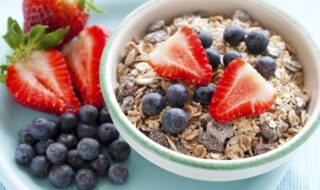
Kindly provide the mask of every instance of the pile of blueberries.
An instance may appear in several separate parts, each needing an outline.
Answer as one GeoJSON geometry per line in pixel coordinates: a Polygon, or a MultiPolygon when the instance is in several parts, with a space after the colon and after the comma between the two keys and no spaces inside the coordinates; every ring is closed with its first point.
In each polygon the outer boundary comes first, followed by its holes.
{"type": "Polygon", "coordinates": [[[106,176],[113,184],[122,184],[127,181],[129,174],[127,169],[122,164],[111,164],[111,160],[116,163],[125,162],[131,154],[131,147],[124,141],[119,139],[119,133],[113,124],[107,108],[102,108],[99,112],[95,106],[85,105],[80,109],[79,116],[70,113],[66,113],[60,116],[57,121],[52,120],[41,117],[34,119],[32,123],[20,129],[18,135],[20,144],[16,150],[15,155],[16,162],[25,166],[29,166],[31,174],[36,177],[41,178],[48,177],[50,183],[57,188],[65,188],[74,183],[79,190],[87,190],[94,189],[97,183],[98,176],[106,176]],[[107,154],[103,154],[103,146],[106,147],[107,154]]]}
{"type": "MultiPolygon", "coordinates": [[[[186,129],[188,125],[188,116],[186,112],[182,109],[187,102],[189,98],[188,96],[188,92],[185,86],[181,84],[172,84],[168,89],[165,96],[163,96],[159,93],[156,92],[145,95],[142,100],[142,110],[145,115],[150,116],[154,116],[160,114],[167,104],[172,107],[163,114],[162,120],[163,130],[168,133],[174,135],[182,133],[186,129]]],[[[205,86],[200,86],[195,89],[194,94],[194,100],[204,105],[208,105],[209,104],[213,94],[215,91],[215,86],[209,84],[205,86]]]]}
{"type": "MultiPolygon", "coordinates": [[[[225,42],[229,44],[232,47],[237,47],[240,43],[244,41],[246,45],[247,49],[250,53],[255,55],[262,54],[266,51],[269,41],[268,37],[265,31],[258,29],[252,31],[246,35],[244,29],[240,26],[235,24],[228,27],[224,30],[223,38],[225,42]]],[[[218,68],[221,63],[220,54],[214,49],[210,48],[214,40],[210,32],[203,29],[198,31],[197,32],[200,40],[206,52],[211,65],[212,65],[213,70],[218,68]]],[[[255,68],[263,77],[267,79],[273,75],[276,69],[276,62],[271,56],[265,55],[267,56],[262,56],[257,60],[255,68]]],[[[241,53],[233,50],[227,52],[223,57],[223,63],[226,68],[229,63],[237,58],[241,58],[242,57],[241,53]]]]}

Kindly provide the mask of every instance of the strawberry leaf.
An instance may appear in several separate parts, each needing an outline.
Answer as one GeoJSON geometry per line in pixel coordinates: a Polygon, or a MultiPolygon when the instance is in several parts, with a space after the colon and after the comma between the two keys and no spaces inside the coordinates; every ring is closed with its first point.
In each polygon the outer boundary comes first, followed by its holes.
{"type": "Polygon", "coordinates": [[[7,29],[8,27],[8,31],[3,37],[4,39],[11,48],[15,51],[16,51],[23,46],[24,42],[24,36],[22,31],[20,27],[17,22],[10,17],[8,19],[8,24],[7,29]]]}
{"type": "Polygon", "coordinates": [[[62,43],[64,37],[69,31],[69,27],[65,27],[67,28],[62,28],[55,31],[47,34],[42,37],[43,38],[39,40],[39,47],[41,48],[48,49],[56,47],[58,44],[62,43]]]}
{"type": "Polygon", "coordinates": [[[6,81],[7,73],[8,65],[0,65],[0,83],[5,83],[6,81]]]}
{"type": "Polygon", "coordinates": [[[14,52],[14,54],[7,57],[8,62],[12,62],[16,60],[22,59],[24,57],[29,55],[32,51],[42,49],[49,49],[53,48],[62,43],[64,37],[69,31],[69,27],[60,29],[46,34],[47,26],[39,25],[32,27],[28,33],[24,34],[22,30],[17,21],[11,18],[8,18],[8,29],[7,33],[3,37],[4,39],[14,52]]]}
{"type": "Polygon", "coordinates": [[[0,74],[0,83],[6,83],[6,75],[0,74]]]}
{"type": "Polygon", "coordinates": [[[26,45],[28,46],[32,48],[30,49],[36,48],[38,48],[34,46],[36,46],[38,41],[42,39],[44,35],[47,28],[48,28],[47,26],[37,25],[33,27],[32,27],[26,36],[27,40],[26,45]]]}
{"type": "Polygon", "coordinates": [[[94,5],[94,4],[93,0],[79,0],[82,7],[85,11],[89,11],[90,9],[94,12],[100,14],[105,12],[103,11],[94,5]]]}

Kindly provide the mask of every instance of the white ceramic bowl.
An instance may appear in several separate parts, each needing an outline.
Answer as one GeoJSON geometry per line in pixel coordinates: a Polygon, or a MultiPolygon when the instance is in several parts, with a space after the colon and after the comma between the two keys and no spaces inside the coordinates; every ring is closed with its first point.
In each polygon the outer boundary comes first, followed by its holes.
{"type": "Polygon", "coordinates": [[[320,122],[319,109],[320,111],[320,70],[319,55],[315,46],[304,31],[293,21],[287,16],[276,9],[259,1],[251,0],[243,0],[239,1],[231,0],[155,0],[145,4],[130,14],[123,22],[113,34],[104,52],[104,55],[101,61],[101,71],[100,75],[103,94],[114,121],[121,134],[130,144],[135,150],[148,160],[161,167],[176,174],[195,179],[211,181],[225,181],[241,179],[252,177],[273,170],[289,160],[300,146],[313,134],[320,122]],[[184,13],[200,10],[205,10],[212,14],[219,13],[231,14],[236,9],[241,9],[249,12],[252,17],[260,22],[267,28],[275,31],[295,47],[298,53],[298,57],[304,67],[305,79],[305,87],[313,92],[308,112],[310,116],[303,130],[289,142],[282,146],[265,154],[249,158],[238,160],[207,160],[184,155],[170,150],[159,145],[151,140],[139,131],[127,118],[118,104],[114,90],[116,79],[116,71],[117,65],[124,54],[124,46],[135,36],[143,36],[149,24],[159,19],[169,20],[184,13]]]}

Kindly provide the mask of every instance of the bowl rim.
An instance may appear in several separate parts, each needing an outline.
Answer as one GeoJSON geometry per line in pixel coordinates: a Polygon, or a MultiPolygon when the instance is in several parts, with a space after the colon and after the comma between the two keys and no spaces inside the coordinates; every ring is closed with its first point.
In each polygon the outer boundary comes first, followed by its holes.
{"type": "MultiPolygon", "coordinates": [[[[159,0],[151,0],[143,4],[130,13],[126,17],[117,28],[113,31],[111,36],[108,40],[108,42],[104,49],[100,62],[100,85],[103,96],[111,116],[126,134],[142,147],[148,151],[166,160],[169,160],[177,164],[195,168],[213,170],[230,170],[251,168],[269,163],[277,160],[291,153],[303,144],[316,130],[320,123],[320,110],[315,117],[313,121],[308,121],[310,126],[301,133],[300,133],[284,145],[264,154],[243,159],[235,160],[208,160],[194,157],[173,151],[160,145],[153,141],[143,134],[133,125],[122,111],[114,93],[111,74],[108,74],[108,70],[111,70],[111,64],[107,64],[109,57],[109,52],[114,40],[119,32],[128,21],[129,23],[131,19],[141,11],[161,1],[159,0]]],[[[260,6],[266,6],[277,11],[291,22],[298,28],[305,32],[306,36],[305,38],[309,41],[311,46],[315,49],[315,54],[320,58],[320,52],[318,47],[304,28],[288,15],[274,6],[262,1],[254,1],[248,0],[259,5],[260,6]]]]}

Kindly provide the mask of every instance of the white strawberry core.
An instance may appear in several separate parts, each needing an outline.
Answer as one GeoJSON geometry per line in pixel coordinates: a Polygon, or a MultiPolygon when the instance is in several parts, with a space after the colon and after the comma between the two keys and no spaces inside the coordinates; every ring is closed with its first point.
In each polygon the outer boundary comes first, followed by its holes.
{"type": "MultiPolygon", "coordinates": [[[[60,88],[59,89],[59,85],[55,79],[55,77],[53,73],[54,71],[47,63],[53,60],[48,60],[48,58],[44,52],[42,51],[35,51],[31,53],[31,54],[28,58],[21,61],[22,62],[17,62],[16,61],[15,66],[22,80],[28,82],[29,85],[33,88],[38,89],[38,90],[47,94],[51,94],[50,93],[63,97],[64,95],[60,88]],[[51,91],[40,82],[42,81],[47,81],[50,85],[52,89],[56,89],[54,93],[51,91]]],[[[54,68],[59,70],[59,66],[58,68],[54,68]]],[[[29,96],[33,94],[29,93],[29,96]]]]}

